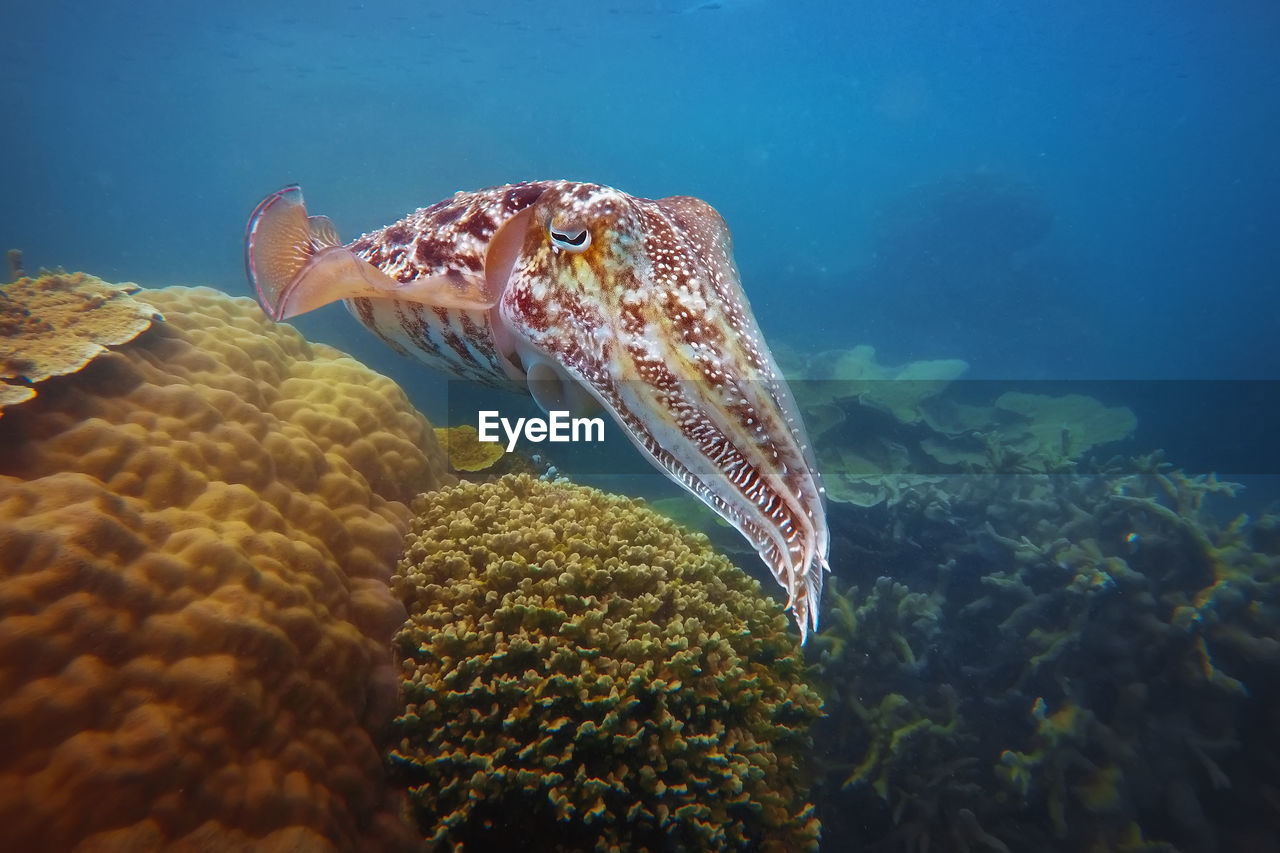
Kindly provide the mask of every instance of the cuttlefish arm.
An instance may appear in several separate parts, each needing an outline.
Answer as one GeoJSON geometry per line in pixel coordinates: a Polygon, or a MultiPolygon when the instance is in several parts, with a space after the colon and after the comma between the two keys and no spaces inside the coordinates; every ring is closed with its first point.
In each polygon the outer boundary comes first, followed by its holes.
{"type": "Polygon", "coordinates": [[[511,232],[495,236],[495,245],[506,243],[511,266],[496,313],[510,356],[530,374],[557,375],[568,385],[580,382],[625,430],[632,442],[674,481],[694,494],[749,539],[789,596],[789,606],[804,638],[815,628],[829,545],[823,492],[798,410],[753,317],[733,262],[729,232],[719,214],[703,201],[683,196],[648,202],[594,184],[547,190],[524,218],[520,253],[510,250],[511,232]]]}

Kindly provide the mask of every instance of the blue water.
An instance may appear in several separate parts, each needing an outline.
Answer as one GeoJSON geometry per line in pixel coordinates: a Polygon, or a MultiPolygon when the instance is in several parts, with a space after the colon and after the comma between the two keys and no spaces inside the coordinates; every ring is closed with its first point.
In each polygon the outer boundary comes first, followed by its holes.
{"type": "Polygon", "coordinates": [[[712,201],[732,227],[745,286],[770,337],[826,346],[872,343],[889,363],[919,357],[963,357],[977,376],[1258,378],[1280,374],[1279,160],[1273,155],[1280,132],[1280,8],[1272,3],[1018,3],[663,2],[447,4],[233,3],[31,4],[6,11],[6,49],[0,56],[0,105],[8,119],[0,150],[0,244],[25,250],[28,267],[58,266],[154,285],[190,281],[245,294],[240,245],[245,217],[262,195],[291,180],[303,184],[311,209],[331,215],[347,239],[459,190],[530,178],[563,177],[609,183],[637,195],[695,194],[712,201]],[[942,198],[958,185],[970,188],[950,209],[942,198]],[[1019,240],[1008,222],[1037,221],[1019,240]]]}

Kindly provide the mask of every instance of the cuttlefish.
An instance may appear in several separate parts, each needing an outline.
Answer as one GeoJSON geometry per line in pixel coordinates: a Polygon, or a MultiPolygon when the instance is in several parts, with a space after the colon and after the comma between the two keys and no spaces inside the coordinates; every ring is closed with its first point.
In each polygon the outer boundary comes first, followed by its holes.
{"type": "Polygon", "coordinates": [[[262,200],[250,218],[246,236],[246,267],[264,311],[278,322],[341,299],[361,323],[395,349],[457,376],[489,384],[521,383],[544,410],[607,411],[644,455],[671,479],[695,495],[748,539],[786,592],[803,641],[815,629],[829,546],[824,491],[798,410],[742,291],[727,224],[711,205],[689,196],[644,200],[601,185],[561,181],[539,181],[459,193],[343,246],[329,218],[308,215],[298,186],[288,186],[262,200]]]}

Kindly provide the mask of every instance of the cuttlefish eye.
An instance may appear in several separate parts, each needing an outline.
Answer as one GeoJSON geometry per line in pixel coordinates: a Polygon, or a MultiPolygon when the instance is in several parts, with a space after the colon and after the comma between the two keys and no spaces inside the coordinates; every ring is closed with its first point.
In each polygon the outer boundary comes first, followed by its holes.
{"type": "Polygon", "coordinates": [[[551,244],[556,247],[569,252],[578,253],[584,252],[590,246],[591,238],[589,230],[582,228],[560,228],[551,223],[548,227],[551,244]]]}

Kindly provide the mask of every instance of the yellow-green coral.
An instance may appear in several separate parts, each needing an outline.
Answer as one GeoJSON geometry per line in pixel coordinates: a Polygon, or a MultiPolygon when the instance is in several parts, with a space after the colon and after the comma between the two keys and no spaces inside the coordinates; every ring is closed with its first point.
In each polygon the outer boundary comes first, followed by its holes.
{"type": "Polygon", "coordinates": [[[894,782],[894,774],[904,772],[904,768],[921,762],[919,753],[928,753],[930,758],[945,751],[946,745],[939,749],[932,741],[950,742],[956,736],[958,698],[950,685],[943,685],[942,694],[947,722],[939,723],[901,694],[893,693],[884,696],[876,709],[866,708],[852,698],[848,701],[854,714],[865,726],[871,738],[866,753],[844,782],[844,787],[868,783],[883,800],[890,800],[889,788],[894,782]],[[922,745],[917,751],[909,751],[907,745],[916,740],[922,745]]]}
{"type": "Polygon", "coordinates": [[[1078,394],[1055,396],[1007,392],[996,399],[991,407],[979,407],[942,399],[934,400],[925,413],[925,421],[936,433],[920,440],[920,450],[941,465],[967,471],[1058,472],[1073,470],[1079,459],[1092,448],[1127,438],[1136,429],[1136,417],[1128,407],[1107,407],[1095,398],[1078,394]]]}
{"type": "Polygon", "coordinates": [[[436,440],[446,451],[450,467],[457,471],[474,472],[490,469],[503,458],[505,451],[501,442],[480,442],[477,428],[468,424],[447,428],[435,428],[436,440]]]}
{"type": "MultiPolygon", "coordinates": [[[[796,393],[801,406],[807,410],[820,405],[856,399],[866,405],[889,414],[902,423],[914,423],[926,417],[921,404],[939,393],[951,382],[967,371],[968,363],[957,359],[918,361],[895,367],[883,365],[877,361],[875,349],[868,345],[860,345],[851,349],[825,352],[804,358],[805,368],[793,372],[807,380],[818,380],[796,384],[796,393]]],[[[783,352],[783,357],[795,361],[800,360],[793,354],[783,352]]]]}
{"type": "MultiPolygon", "coordinates": [[[[149,303],[130,297],[140,289],[133,283],[112,284],[85,273],[45,273],[35,278],[21,277],[0,287],[0,408],[29,400],[37,393],[35,386],[49,378],[76,372],[109,348],[132,340],[162,317],[149,303]]],[[[15,257],[10,253],[11,267],[15,257]]]]}
{"type": "Polygon", "coordinates": [[[856,587],[843,590],[833,577],[828,591],[825,629],[814,639],[819,658],[814,666],[826,682],[829,709],[838,709],[821,723],[829,774],[828,785],[859,798],[866,791],[858,806],[868,817],[881,808],[889,815],[905,849],[917,849],[914,841],[942,831],[974,841],[973,850],[982,849],[982,831],[975,815],[961,816],[963,799],[974,787],[971,779],[978,760],[963,753],[970,738],[963,733],[967,724],[959,714],[960,694],[949,684],[934,685],[925,672],[939,626],[944,598],[940,590],[930,594],[915,592],[889,578],[880,577],[865,595],[856,587]],[[902,691],[882,692],[885,672],[893,672],[904,686],[902,691]],[[922,690],[938,694],[933,702],[918,695],[922,690]]]}
{"type": "Polygon", "coordinates": [[[757,583],[710,550],[704,537],[689,533],[637,503],[583,487],[549,483],[521,475],[486,484],[466,483],[423,496],[394,585],[412,615],[397,640],[404,657],[405,712],[397,721],[401,741],[390,759],[409,786],[418,821],[433,842],[489,848],[517,840],[527,849],[633,849],[759,846],[784,850],[815,848],[819,826],[805,797],[802,755],[809,743],[808,724],[821,714],[819,697],[804,679],[799,650],[777,603],[763,595],[757,583]]]}
{"type": "Polygon", "coordinates": [[[1095,446],[1123,439],[1132,434],[1137,423],[1135,414],[1128,407],[1107,407],[1095,398],[1079,394],[1052,396],[1007,391],[995,401],[994,409],[1015,413],[1026,419],[1025,429],[1037,439],[1040,453],[1050,459],[1055,454],[1062,459],[1074,459],[1095,446]]]}
{"type": "Polygon", "coordinates": [[[870,346],[859,347],[804,356],[781,351],[796,399],[806,416],[830,501],[864,507],[896,503],[904,495],[945,475],[984,472],[1013,473],[1063,473],[1075,470],[1086,453],[1096,447],[1128,437],[1135,429],[1136,417],[1127,407],[1107,407],[1094,398],[1076,394],[1055,397],[1007,391],[985,407],[961,401],[952,384],[968,367],[960,360],[919,361],[896,367],[879,365],[870,346]]]}

